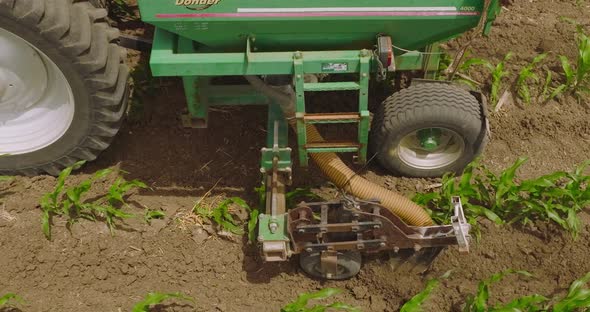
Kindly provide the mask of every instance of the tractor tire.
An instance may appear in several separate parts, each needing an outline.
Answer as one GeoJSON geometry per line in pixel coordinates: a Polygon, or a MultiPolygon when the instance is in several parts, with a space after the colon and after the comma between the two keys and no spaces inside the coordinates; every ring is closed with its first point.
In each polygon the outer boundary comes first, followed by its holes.
{"type": "Polygon", "coordinates": [[[0,0],[0,156],[0,174],[12,174],[35,175],[43,173],[58,175],[62,169],[81,160],[91,161],[107,148],[119,129],[127,108],[129,68],[124,64],[127,52],[116,43],[120,32],[106,23],[107,10],[94,7],[89,1],[57,0],[0,0]]]}
{"type": "Polygon", "coordinates": [[[439,177],[448,172],[460,174],[467,165],[475,159],[482,150],[487,141],[487,135],[485,117],[482,107],[474,95],[455,86],[443,83],[420,83],[399,91],[384,101],[376,112],[371,133],[371,149],[383,167],[394,173],[412,177],[439,177]]]}
{"type": "Polygon", "coordinates": [[[304,253],[300,254],[299,258],[300,262],[300,267],[309,275],[317,279],[340,280],[348,279],[353,277],[359,273],[362,265],[362,257],[360,252],[356,251],[342,251],[338,252],[337,259],[338,273],[333,276],[325,276],[321,269],[321,252],[304,253]]]}

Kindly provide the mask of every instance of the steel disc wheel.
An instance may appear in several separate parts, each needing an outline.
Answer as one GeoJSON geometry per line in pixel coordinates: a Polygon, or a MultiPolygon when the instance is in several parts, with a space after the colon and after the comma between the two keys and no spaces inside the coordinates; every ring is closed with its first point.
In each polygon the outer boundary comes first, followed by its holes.
{"type": "Polygon", "coordinates": [[[299,256],[301,268],[309,275],[319,279],[340,280],[352,278],[360,272],[362,261],[362,257],[360,253],[356,251],[345,251],[341,252],[338,252],[337,259],[337,267],[335,275],[327,275],[322,272],[321,263],[321,252],[303,253],[299,256]]]}
{"type": "Polygon", "coordinates": [[[440,131],[439,142],[435,148],[427,148],[423,146],[419,136],[419,132],[433,128],[427,128],[412,132],[402,138],[398,147],[390,150],[390,153],[398,153],[398,157],[408,166],[420,170],[430,170],[445,167],[455,162],[460,159],[465,150],[465,144],[463,138],[453,130],[441,128],[434,128],[440,131]]]}
{"type": "Polygon", "coordinates": [[[22,38],[6,30],[0,29],[0,153],[13,155],[17,155],[37,151],[57,141],[71,125],[75,111],[74,98],[71,88],[63,73],[59,69],[48,57],[22,38]]]}

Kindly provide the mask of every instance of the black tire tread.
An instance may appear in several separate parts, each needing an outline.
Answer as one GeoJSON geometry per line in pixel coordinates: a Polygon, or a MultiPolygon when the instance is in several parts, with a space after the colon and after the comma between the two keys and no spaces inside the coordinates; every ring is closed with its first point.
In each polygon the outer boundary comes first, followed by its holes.
{"type": "MultiPolygon", "coordinates": [[[[375,152],[379,152],[379,145],[386,140],[390,134],[399,131],[397,125],[403,125],[415,120],[419,120],[423,116],[438,116],[443,120],[453,118],[459,118],[464,123],[468,123],[474,120],[482,120],[483,116],[482,109],[480,104],[475,97],[468,92],[455,86],[443,83],[420,83],[409,87],[398,92],[386,99],[377,109],[372,127],[372,132],[371,149],[375,152]],[[441,97],[445,99],[444,103],[441,102],[441,97]]],[[[397,172],[404,174],[414,176],[425,177],[432,176],[427,173],[420,175],[397,172]]],[[[377,157],[383,165],[387,162],[378,153],[377,157]]],[[[479,132],[473,134],[474,143],[479,132]]],[[[389,167],[388,169],[397,171],[389,167]]]]}
{"type": "Polygon", "coordinates": [[[76,147],[51,163],[40,165],[33,168],[20,168],[8,173],[31,175],[46,172],[53,175],[59,174],[60,170],[79,160],[93,161],[101,151],[107,148],[119,129],[127,106],[127,85],[129,70],[125,63],[125,51],[116,44],[120,31],[109,26],[106,21],[107,13],[105,9],[95,7],[87,0],[80,1],[68,0],[0,0],[0,10],[8,10],[18,21],[39,31],[40,35],[53,44],[69,58],[78,70],[78,74],[84,79],[91,98],[93,117],[86,138],[76,147]]]}

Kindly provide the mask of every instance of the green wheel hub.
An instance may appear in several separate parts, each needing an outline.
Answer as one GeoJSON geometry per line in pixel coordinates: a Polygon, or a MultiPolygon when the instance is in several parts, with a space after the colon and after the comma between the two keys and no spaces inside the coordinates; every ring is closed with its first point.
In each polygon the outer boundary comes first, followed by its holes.
{"type": "Polygon", "coordinates": [[[440,144],[441,134],[441,130],[438,128],[429,128],[427,129],[423,129],[417,132],[417,135],[420,141],[420,146],[428,151],[434,151],[438,148],[440,144]]]}

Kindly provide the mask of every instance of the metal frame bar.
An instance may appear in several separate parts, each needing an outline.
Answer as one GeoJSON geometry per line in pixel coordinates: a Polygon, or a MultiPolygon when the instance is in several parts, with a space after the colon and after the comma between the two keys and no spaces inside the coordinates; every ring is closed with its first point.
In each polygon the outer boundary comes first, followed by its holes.
{"type": "MultiPolygon", "coordinates": [[[[220,53],[201,53],[197,51],[185,52],[178,49],[181,40],[177,35],[157,27],[154,36],[150,65],[154,76],[211,76],[252,75],[294,75],[293,57],[294,51],[282,52],[253,52],[249,50],[244,52],[220,53]]],[[[348,68],[337,73],[360,73],[359,50],[350,50],[348,51],[304,51],[300,52],[305,60],[303,67],[303,73],[323,73],[327,72],[321,66],[327,63],[348,63],[348,68]]],[[[419,53],[407,53],[396,56],[396,69],[400,71],[407,70],[419,70],[423,68],[424,57],[419,53]]],[[[378,67],[371,65],[371,72],[376,72],[378,67]]],[[[190,39],[184,39],[192,43],[190,39]]]]}

